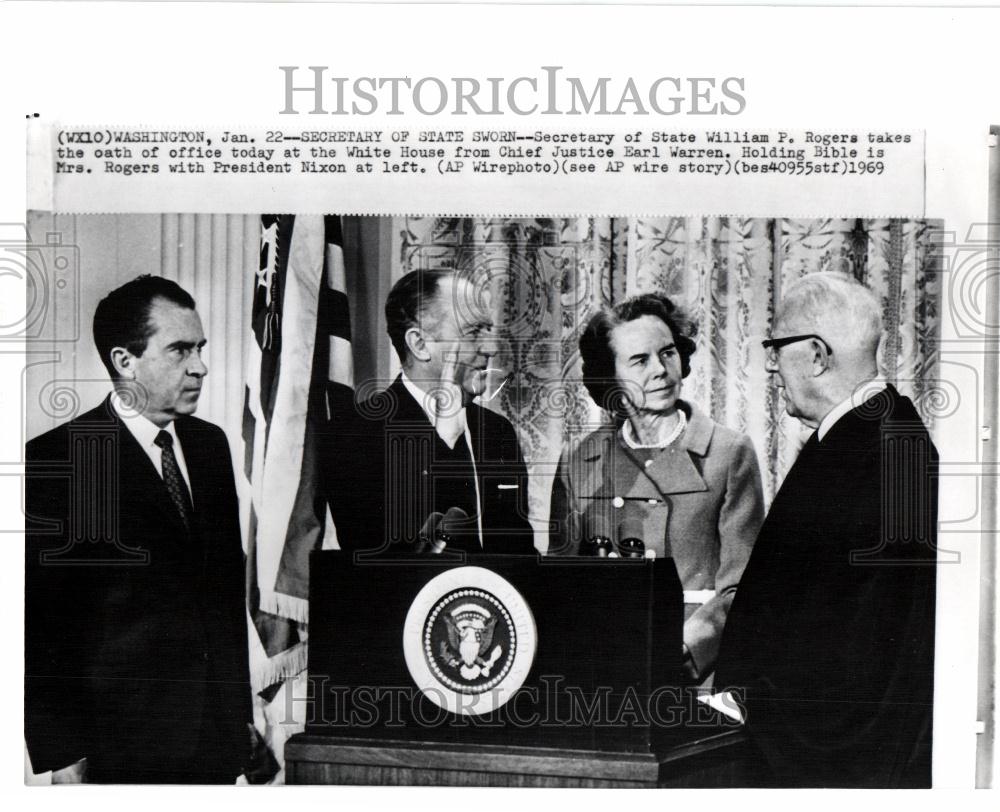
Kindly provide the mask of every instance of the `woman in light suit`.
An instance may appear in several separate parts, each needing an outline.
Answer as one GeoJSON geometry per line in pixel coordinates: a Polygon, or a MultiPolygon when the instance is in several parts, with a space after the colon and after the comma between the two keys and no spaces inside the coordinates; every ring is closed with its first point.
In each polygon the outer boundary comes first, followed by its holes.
{"type": "Polygon", "coordinates": [[[553,488],[551,514],[555,529],[548,553],[555,555],[585,555],[589,542],[603,536],[622,543],[621,533],[634,536],[640,526],[645,549],[674,559],[685,596],[684,670],[691,682],[705,682],[713,669],[726,616],[764,515],[761,478],[751,439],[716,423],[680,397],[683,378],[689,374],[696,328],[667,297],[646,293],[592,317],[580,339],[584,382],[591,397],[614,417],[614,425],[591,432],[575,449],[563,455],[553,488]]]}

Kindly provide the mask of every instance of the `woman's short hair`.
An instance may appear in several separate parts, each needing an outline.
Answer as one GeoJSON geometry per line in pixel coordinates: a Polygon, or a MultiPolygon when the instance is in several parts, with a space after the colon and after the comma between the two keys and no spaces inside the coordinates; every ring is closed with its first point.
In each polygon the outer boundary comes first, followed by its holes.
{"type": "Polygon", "coordinates": [[[681,362],[682,378],[690,374],[690,359],[696,348],[697,325],[685,312],[663,294],[647,293],[630,298],[611,309],[604,308],[591,317],[580,338],[579,344],[582,363],[583,382],[588,392],[597,405],[614,414],[621,411],[621,393],[615,373],[615,356],[611,341],[612,330],[619,325],[646,316],[656,316],[670,328],[681,362]]]}

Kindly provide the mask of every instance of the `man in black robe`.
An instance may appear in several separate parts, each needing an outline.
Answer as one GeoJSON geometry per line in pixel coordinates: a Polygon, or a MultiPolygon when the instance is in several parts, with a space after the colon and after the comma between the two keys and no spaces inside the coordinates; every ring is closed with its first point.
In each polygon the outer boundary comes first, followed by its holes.
{"type": "Polygon", "coordinates": [[[777,376],[788,414],[815,430],[784,480],[757,539],[728,618],[721,646],[715,686],[732,688],[743,705],[747,731],[759,759],[757,781],[771,786],[924,787],[930,786],[934,647],[937,484],[937,452],[913,404],[877,375],[876,353],[881,334],[881,306],[868,289],[841,274],[812,274],[785,291],[768,342],[768,372],[777,376]]]}

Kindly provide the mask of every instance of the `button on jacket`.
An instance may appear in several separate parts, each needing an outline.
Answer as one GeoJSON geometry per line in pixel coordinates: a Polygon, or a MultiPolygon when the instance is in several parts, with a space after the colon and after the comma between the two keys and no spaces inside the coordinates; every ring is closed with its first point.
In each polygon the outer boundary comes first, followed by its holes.
{"type": "Polygon", "coordinates": [[[527,502],[527,471],[513,426],[503,417],[474,403],[465,407],[471,450],[462,436],[451,450],[436,432],[426,414],[399,377],[387,389],[333,421],[325,435],[321,460],[325,490],[341,548],[350,551],[387,549],[393,545],[413,543],[428,516],[459,506],[469,515],[466,531],[449,542],[450,551],[535,555],[527,502]],[[477,524],[483,529],[481,545],[477,524]]]}
{"type": "Polygon", "coordinates": [[[550,539],[549,554],[578,555],[581,542],[598,533],[616,536],[621,523],[628,519],[642,522],[644,547],[655,550],[658,557],[672,556],[686,597],[684,638],[702,680],[709,674],[718,654],[720,636],[738,584],[764,516],[761,476],[750,438],[717,424],[686,402],[677,401],[688,417],[688,427],[676,441],[664,449],[631,449],[623,442],[620,429],[610,425],[595,431],[562,458],[553,489],[551,514],[554,531],[550,539]]]}

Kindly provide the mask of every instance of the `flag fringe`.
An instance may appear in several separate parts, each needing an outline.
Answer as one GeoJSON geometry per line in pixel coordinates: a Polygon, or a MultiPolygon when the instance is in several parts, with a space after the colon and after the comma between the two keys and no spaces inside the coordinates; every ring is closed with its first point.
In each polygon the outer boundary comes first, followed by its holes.
{"type": "Polygon", "coordinates": [[[303,624],[308,624],[308,600],[273,591],[261,589],[260,594],[259,608],[264,612],[282,617],[303,624]]]}
{"type": "Polygon", "coordinates": [[[278,654],[255,665],[251,671],[251,690],[256,694],[277,683],[294,677],[304,671],[307,666],[308,645],[307,641],[303,641],[290,648],[278,654]]]}

